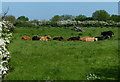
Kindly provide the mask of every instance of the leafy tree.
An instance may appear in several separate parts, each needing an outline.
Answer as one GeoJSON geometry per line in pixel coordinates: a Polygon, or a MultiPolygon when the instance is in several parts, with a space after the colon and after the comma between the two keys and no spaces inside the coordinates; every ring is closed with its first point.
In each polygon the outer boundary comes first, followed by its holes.
{"type": "Polygon", "coordinates": [[[62,20],[69,20],[67,19],[71,20],[74,20],[75,18],[75,16],[69,15],[62,15],[62,20]]]}
{"type": "Polygon", "coordinates": [[[112,20],[116,22],[120,22],[120,15],[113,15],[109,18],[112,20]]]}
{"type": "Polygon", "coordinates": [[[37,19],[35,19],[30,22],[38,25],[39,24],[39,20],[37,19]]]}
{"type": "Polygon", "coordinates": [[[42,25],[49,25],[49,21],[44,19],[42,20],[41,21],[42,25]]]}
{"type": "Polygon", "coordinates": [[[80,16],[76,16],[75,20],[78,21],[82,21],[86,20],[87,17],[84,15],[78,15],[80,16]]]}
{"type": "Polygon", "coordinates": [[[99,11],[95,11],[92,16],[94,20],[105,21],[109,19],[110,17],[110,15],[104,10],[97,10],[99,11]]]}
{"type": "Polygon", "coordinates": [[[49,20],[53,22],[57,21],[61,21],[62,17],[63,16],[56,15],[49,20]]]}
{"type": "Polygon", "coordinates": [[[17,18],[17,20],[22,21],[29,21],[29,18],[24,16],[21,16],[17,18]]]}
{"type": "Polygon", "coordinates": [[[86,17],[85,21],[86,20],[93,20],[93,18],[91,17],[86,17]]]}
{"type": "Polygon", "coordinates": [[[9,16],[5,16],[4,19],[7,21],[11,21],[12,22],[16,20],[16,18],[14,16],[10,15],[9,16]]]}

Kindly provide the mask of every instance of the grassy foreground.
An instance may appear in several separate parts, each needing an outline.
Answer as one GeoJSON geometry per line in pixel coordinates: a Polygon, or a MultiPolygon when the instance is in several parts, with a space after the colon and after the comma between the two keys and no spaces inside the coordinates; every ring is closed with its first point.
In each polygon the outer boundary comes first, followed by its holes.
{"type": "Polygon", "coordinates": [[[82,28],[86,31],[82,33],[81,33],[73,31],[69,29],[63,28],[58,28],[50,27],[52,28],[45,27],[41,28],[16,28],[14,33],[13,40],[11,44],[9,44],[8,48],[11,53],[11,58],[10,65],[11,67],[9,72],[5,80],[87,80],[87,76],[90,74],[94,74],[102,80],[117,80],[118,78],[118,28],[111,28],[113,27],[105,28],[100,28],[90,27],[88,28],[84,27],[82,28]],[[66,39],[72,36],[76,36],[80,35],[80,37],[87,36],[100,36],[101,31],[106,31],[108,30],[112,30],[115,34],[113,38],[107,40],[92,42],[72,41],[49,41],[45,42],[39,41],[26,41],[21,39],[22,34],[23,35],[27,35],[31,37],[35,35],[40,35],[38,36],[45,35],[49,35],[53,37],[61,36],[65,38],[66,39]]]}

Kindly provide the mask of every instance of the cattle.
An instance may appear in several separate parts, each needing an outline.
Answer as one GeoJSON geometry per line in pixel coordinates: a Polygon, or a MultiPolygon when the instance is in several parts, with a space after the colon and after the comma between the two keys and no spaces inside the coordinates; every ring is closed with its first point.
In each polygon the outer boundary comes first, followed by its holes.
{"type": "Polygon", "coordinates": [[[43,41],[47,41],[52,38],[50,37],[52,36],[42,36],[38,37],[41,39],[38,40],[43,41]]]}
{"type": "Polygon", "coordinates": [[[101,35],[106,36],[110,36],[111,38],[114,33],[111,31],[103,31],[105,32],[101,32],[101,35]]]}
{"type": "Polygon", "coordinates": [[[80,41],[91,41],[91,42],[99,40],[97,38],[93,37],[85,36],[87,37],[84,37],[80,38],[80,41]]]}
{"type": "Polygon", "coordinates": [[[32,40],[39,40],[41,38],[38,36],[34,36],[33,35],[32,40]]]}
{"type": "Polygon", "coordinates": [[[110,38],[110,36],[105,35],[107,36],[96,37],[94,37],[99,39],[97,40],[104,40],[110,38]]]}
{"type": "Polygon", "coordinates": [[[65,39],[62,37],[57,37],[53,38],[53,40],[63,41],[65,39]]]}
{"type": "Polygon", "coordinates": [[[28,36],[22,36],[22,39],[26,40],[30,40],[32,39],[28,36]]]}
{"type": "Polygon", "coordinates": [[[71,41],[78,40],[81,38],[79,37],[69,37],[71,38],[67,39],[67,41],[71,41]]]}

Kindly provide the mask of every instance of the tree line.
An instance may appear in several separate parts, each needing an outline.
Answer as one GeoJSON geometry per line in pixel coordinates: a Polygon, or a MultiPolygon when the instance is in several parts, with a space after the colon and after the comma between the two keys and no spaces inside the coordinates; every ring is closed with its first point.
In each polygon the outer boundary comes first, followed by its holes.
{"type": "MultiPolygon", "coordinates": [[[[46,26],[46,25],[49,25],[50,26],[51,25],[51,26],[59,26],[61,22],[61,25],[66,22],[66,24],[69,24],[67,22],[71,22],[68,26],[71,24],[71,25],[76,25],[76,23],[78,24],[79,21],[81,21],[84,24],[85,21],[104,21],[104,22],[108,23],[108,22],[111,22],[112,21],[111,25],[113,22],[120,22],[120,15],[111,15],[109,13],[104,10],[97,10],[97,11],[93,12],[92,17],[88,17],[84,15],[73,16],[73,15],[56,15],[51,18],[50,20],[46,20],[44,19],[44,20],[39,21],[36,19],[35,20],[29,20],[29,18],[24,16],[20,16],[21,17],[15,18],[14,16],[10,16],[10,15],[4,17],[4,20],[8,21],[13,22],[15,26],[27,26],[30,27],[30,26],[46,26]],[[76,23],[72,24],[71,23],[76,22],[76,23]],[[68,20],[70,20],[68,21],[68,20]]],[[[92,23],[91,23],[92,24],[92,23]]],[[[102,23],[101,24],[102,24],[102,23]]],[[[115,24],[115,23],[114,24],[115,24]]]]}

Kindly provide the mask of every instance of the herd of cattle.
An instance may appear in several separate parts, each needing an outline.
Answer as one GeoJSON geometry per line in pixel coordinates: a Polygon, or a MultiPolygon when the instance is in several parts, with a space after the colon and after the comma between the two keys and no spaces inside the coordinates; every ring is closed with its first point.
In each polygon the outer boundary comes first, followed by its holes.
{"type": "Polygon", "coordinates": [[[22,39],[27,40],[34,40],[47,41],[52,38],[53,39],[51,40],[65,41],[93,41],[104,40],[110,38],[111,38],[114,33],[111,31],[103,31],[105,32],[101,32],[101,35],[103,36],[97,37],[88,37],[90,36],[83,37],[79,38],[81,37],[70,37],[70,38],[66,40],[62,37],[55,37],[53,38],[50,36],[34,36],[31,38],[28,36],[22,36],[22,39]]]}

